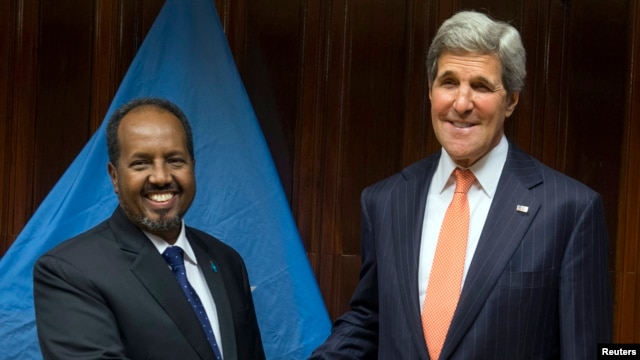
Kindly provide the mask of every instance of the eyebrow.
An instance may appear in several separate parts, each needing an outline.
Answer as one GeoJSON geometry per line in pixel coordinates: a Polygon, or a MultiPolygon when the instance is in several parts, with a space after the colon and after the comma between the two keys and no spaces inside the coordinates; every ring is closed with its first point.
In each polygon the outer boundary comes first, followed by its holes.
{"type": "Polygon", "coordinates": [[[437,74],[439,75],[435,78],[439,78],[449,76],[455,74],[453,71],[449,70],[444,72],[440,74],[437,74]]]}
{"type": "MultiPolygon", "coordinates": [[[[188,156],[188,151],[176,150],[172,150],[165,153],[162,155],[167,158],[175,156],[188,156]]],[[[130,158],[147,158],[151,156],[151,153],[142,151],[138,151],[130,155],[130,158]]]]}

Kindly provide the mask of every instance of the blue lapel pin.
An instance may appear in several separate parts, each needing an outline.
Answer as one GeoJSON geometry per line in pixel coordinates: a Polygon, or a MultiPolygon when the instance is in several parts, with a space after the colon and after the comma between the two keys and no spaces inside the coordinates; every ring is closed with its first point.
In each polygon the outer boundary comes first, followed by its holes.
{"type": "Polygon", "coordinates": [[[215,263],[211,260],[210,263],[212,270],[217,273],[218,271],[218,269],[215,263]]]}

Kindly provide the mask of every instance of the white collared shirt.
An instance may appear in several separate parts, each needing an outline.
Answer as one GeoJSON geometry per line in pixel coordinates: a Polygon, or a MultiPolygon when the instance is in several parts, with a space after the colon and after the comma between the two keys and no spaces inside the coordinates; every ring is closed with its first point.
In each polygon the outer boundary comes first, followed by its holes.
{"type": "MultiPolygon", "coordinates": [[[[202,302],[212,327],[221,356],[223,356],[223,345],[221,342],[220,327],[215,303],[200,267],[198,266],[194,251],[186,237],[185,226],[183,221],[179,235],[174,245],[183,249],[185,267],[188,281],[197,293],[202,302]]],[[[151,233],[144,232],[159,252],[161,255],[170,245],[165,240],[151,233]]]]}
{"type": "MultiPolygon", "coordinates": [[[[452,174],[457,166],[443,147],[441,156],[430,186],[427,198],[422,230],[418,274],[419,297],[420,305],[423,306],[439,234],[445,213],[452,199],[455,188],[455,179],[452,174]]],[[[507,156],[509,146],[504,134],[498,145],[469,168],[474,174],[477,180],[471,187],[468,193],[470,215],[469,234],[463,276],[463,285],[474,254],[502,173],[507,156]]]]}

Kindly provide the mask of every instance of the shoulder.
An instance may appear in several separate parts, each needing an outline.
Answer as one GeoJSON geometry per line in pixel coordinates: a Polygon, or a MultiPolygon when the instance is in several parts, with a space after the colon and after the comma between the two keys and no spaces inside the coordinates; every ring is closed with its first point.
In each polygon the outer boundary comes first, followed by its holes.
{"type": "Polygon", "coordinates": [[[509,154],[505,168],[506,175],[515,175],[527,187],[535,191],[541,190],[547,192],[562,193],[570,197],[594,198],[600,196],[597,192],[582,182],[547,165],[530,155],[526,153],[514,145],[510,144],[509,154]]]}
{"type": "Polygon", "coordinates": [[[437,152],[427,157],[413,163],[409,165],[400,171],[373,184],[364,189],[364,194],[369,194],[369,195],[381,192],[391,192],[396,189],[423,183],[429,181],[438,163],[440,156],[440,151],[437,152]]]}
{"type": "Polygon", "coordinates": [[[115,278],[121,278],[125,276],[130,262],[123,254],[107,222],[103,222],[87,231],[62,242],[38,258],[33,266],[34,288],[45,282],[59,282],[73,284],[74,287],[93,288],[95,284],[101,280],[108,282],[115,278]]]}
{"type": "Polygon", "coordinates": [[[113,239],[113,234],[107,221],[104,221],[90,229],[83,232],[71,238],[64,240],[43,254],[41,258],[49,256],[64,258],[86,257],[92,254],[99,254],[101,249],[103,250],[113,245],[113,241],[104,241],[107,240],[113,239]]]}

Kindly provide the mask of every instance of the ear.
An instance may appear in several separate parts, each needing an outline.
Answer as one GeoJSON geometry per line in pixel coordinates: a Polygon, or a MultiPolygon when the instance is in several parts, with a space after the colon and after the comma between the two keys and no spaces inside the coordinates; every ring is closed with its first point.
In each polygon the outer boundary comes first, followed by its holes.
{"type": "Polygon", "coordinates": [[[107,165],[107,170],[109,174],[115,193],[118,193],[118,183],[117,170],[116,166],[109,162],[107,165]]]}
{"type": "Polygon", "coordinates": [[[520,92],[515,92],[511,93],[507,100],[508,102],[506,110],[506,117],[507,117],[511,116],[517,105],[519,100],[519,96],[520,92]]]}

